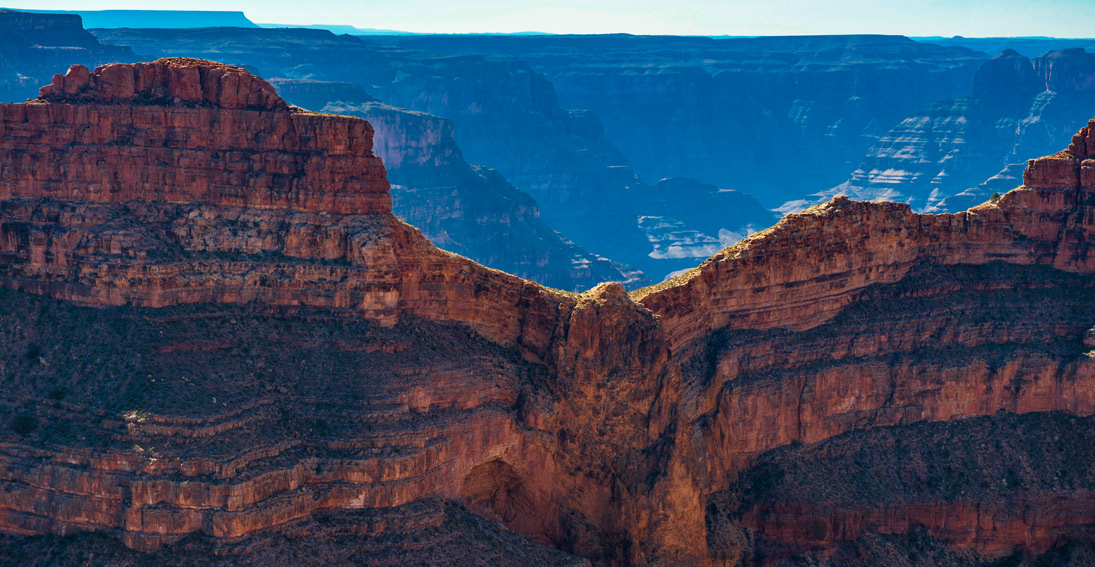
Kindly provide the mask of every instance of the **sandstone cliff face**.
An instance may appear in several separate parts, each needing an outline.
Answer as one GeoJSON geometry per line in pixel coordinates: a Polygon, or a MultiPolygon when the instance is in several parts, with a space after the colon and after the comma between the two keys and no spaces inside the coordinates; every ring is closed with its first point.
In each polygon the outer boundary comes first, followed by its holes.
{"type": "MultiPolygon", "coordinates": [[[[756,565],[803,553],[820,562],[880,537],[928,539],[941,550],[991,560],[1011,552],[1042,553],[1058,541],[1086,546],[1095,517],[1095,480],[1068,460],[1044,461],[1075,480],[1035,483],[1045,472],[980,467],[1014,481],[1007,490],[983,489],[967,463],[921,451],[903,463],[873,440],[944,437],[981,448],[1018,413],[1034,439],[1082,437],[1095,409],[1095,363],[1090,355],[1095,299],[1091,285],[1095,190],[1095,120],[1074,136],[1068,150],[1029,162],[1021,186],[997,200],[954,215],[916,215],[907,205],[834,199],[751,236],[673,281],[628,295],[620,284],[603,284],[582,295],[556,292],[439,250],[384,208],[383,168],[368,146],[369,125],[360,119],[293,112],[260,80],[237,68],[193,60],[165,60],[61,75],[35,102],[4,107],[2,199],[0,203],[0,369],[4,428],[0,436],[0,542],[11,556],[54,554],[96,564],[81,548],[104,549],[100,564],[133,557],[168,566],[174,551],[211,549],[237,563],[262,564],[298,539],[334,560],[393,563],[523,561],[582,564],[582,559],[550,552],[542,543],[605,565],[756,565]],[[85,130],[104,136],[172,123],[184,128],[196,110],[235,128],[282,132],[280,138],[178,136],[166,126],[160,143],[89,144],[114,137],[85,137],[87,149],[115,159],[125,147],[145,158],[133,173],[94,193],[80,168],[63,168],[49,184],[6,171],[46,172],[54,153],[29,147],[85,130]],[[263,153],[271,164],[303,164],[304,174],[282,184],[252,162],[200,171],[203,176],[240,174],[226,186],[144,186],[131,185],[171,152],[263,153]],[[859,466],[880,466],[879,481],[826,492],[815,489],[859,466]],[[471,558],[450,554],[451,543],[494,538],[506,551],[471,558]],[[449,501],[518,532],[498,536],[449,501]],[[366,211],[339,208],[363,195],[373,200],[366,211]],[[790,464],[825,460],[803,476],[790,464]],[[987,426],[943,423],[985,417],[987,426]],[[109,546],[116,540],[149,556],[109,546]],[[60,121],[7,120],[32,115],[60,121]]],[[[1035,460],[1020,444],[1007,446],[1016,459],[1035,460]]]]}
{"type": "Polygon", "coordinates": [[[1095,188],[1095,163],[1086,147],[1090,125],[1074,136],[1068,151],[1030,161],[1024,175],[1024,186],[1005,195],[998,203],[986,204],[961,213],[938,215],[916,215],[906,204],[856,202],[839,196],[829,203],[783,219],[777,225],[717,254],[698,268],[665,285],[635,292],[644,304],[665,318],[675,345],[685,346],[708,332],[731,325],[736,328],[813,327],[847,304],[850,294],[871,284],[898,282],[912,265],[926,261],[944,264],[983,264],[994,261],[1046,265],[1066,271],[1090,271],[1086,239],[1091,223],[1086,214],[1087,199],[1095,188]],[[819,279],[835,281],[823,290],[798,284],[819,279]],[[887,227],[882,231],[863,230],[877,223],[887,227]]]}
{"type": "MultiPolygon", "coordinates": [[[[999,200],[955,215],[915,215],[905,204],[853,202],[843,198],[785,219],[771,229],[722,252],[676,281],[635,296],[661,317],[674,352],[683,361],[685,384],[694,384],[680,411],[691,416],[692,477],[703,494],[734,479],[758,454],[791,443],[815,443],[852,430],[920,421],[942,421],[999,412],[1062,411],[1091,415],[1092,367],[1081,343],[1093,313],[1066,304],[1088,305],[1087,279],[1050,276],[1044,269],[1089,274],[1090,202],[1095,170],[1088,145],[1090,125],[1075,136],[1069,151],[1030,162],[1022,186],[999,200]],[[1002,262],[1031,268],[1008,267],[1008,277],[991,272],[948,272],[943,266],[994,266],[1002,262]],[[1054,316],[1037,308],[1069,297],[1054,316]]],[[[946,533],[952,515],[938,509],[913,513],[903,507],[897,514],[911,525],[922,525],[949,542],[993,553],[1019,545],[1044,550],[1055,536],[1029,537],[1024,529],[1003,527],[969,541],[946,533]]],[[[731,563],[746,560],[750,533],[807,550],[799,536],[780,536],[778,526],[803,513],[801,507],[766,511],[768,520],[742,520],[748,527],[711,555],[731,563]]],[[[855,540],[864,531],[904,531],[875,520],[862,520],[862,528],[828,534],[840,541],[855,540]]],[[[1067,516],[1087,526],[1086,508],[1067,516]]]]}
{"type": "MultiPolygon", "coordinates": [[[[158,306],[210,300],[250,302],[255,291],[269,302],[359,309],[391,323],[408,307],[412,310],[448,296],[454,289],[430,289],[401,277],[405,261],[424,262],[442,278],[460,277],[460,260],[432,248],[418,233],[390,216],[390,197],[382,163],[372,152],[371,126],[361,119],[292,111],[266,82],[236,68],[194,60],[161,60],[154,63],[104,66],[91,73],[77,66],[44,88],[39,101],[2,106],[4,196],[10,209],[3,247],[14,259],[6,265],[7,279],[35,289],[54,288],[74,300],[115,304],[130,302],[158,306]],[[302,264],[213,265],[202,255],[223,253],[265,254],[305,260],[302,264]],[[244,291],[255,278],[283,282],[263,290],[244,291]],[[354,291],[338,288],[350,272],[362,276],[354,291]]],[[[521,282],[515,278],[476,267],[489,280],[521,282]]],[[[506,327],[512,340],[521,332],[513,324],[496,320],[487,325],[506,327]]]]}
{"type": "Polygon", "coordinates": [[[340,213],[371,213],[391,210],[381,161],[372,155],[371,132],[366,122],[291,112],[269,84],[239,69],[195,64],[182,60],[169,64],[107,65],[90,74],[83,66],[74,66],[64,75],[55,75],[52,84],[42,88],[39,100],[50,104],[13,104],[0,107],[0,134],[5,138],[4,198],[48,198],[97,202],[154,201],[180,202],[201,201],[214,205],[288,208],[300,211],[340,213]],[[161,101],[180,107],[165,113],[161,101]],[[142,106],[116,106],[138,100],[142,106]]]}
{"type": "Polygon", "coordinates": [[[89,73],[78,66],[43,90],[39,101],[4,107],[3,250],[3,285],[81,304],[134,307],[152,317],[131,327],[128,311],[81,308],[78,315],[61,315],[62,326],[84,324],[89,341],[74,346],[73,335],[23,320],[23,293],[10,296],[8,353],[33,352],[48,364],[25,366],[18,355],[4,360],[14,375],[5,404],[15,438],[5,446],[1,529],[16,534],[108,531],[136,549],[150,550],[198,532],[214,542],[289,524],[323,530],[311,519],[327,510],[391,508],[431,498],[462,499],[474,510],[505,521],[522,534],[612,561],[628,561],[629,524],[621,518],[606,470],[557,453],[564,419],[580,420],[591,432],[575,431],[572,452],[585,451],[596,461],[639,450],[650,442],[645,415],[666,382],[648,374],[649,352],[666,352],[652,316],[629,301],[620,286],[594,290],[584,302],[436,249],[388,211],[383,167],[371,151],[371,128],[364,120],[291,111],[266,83],[239,69],[202,61],[170,59],[147,64],[106,66],[89,73]],[[93,192],[86,168],[49,168],[56,138],[100,157],[111,184],[93,192]],[[575,360],[600,333],[642,339],[616,356],[588,366],[575,360]],[[158,164],[177,155],[200,160],[255,155],[259,158],[183,172],[158,164]],[[604,375],[614,375],[624,393],[606,402],[593,391],[604,375]],[[198,115],[223,127],[223,135],[197,136],[190,117],[198,115]],[[631,305],[634,313],[595,317],[604,302],[631,305]],[[565,387],[545,378],[549,368],[568,369],[565,387]],[[119,151],[148,163],[122,168],[119,151]],[[592,396],[559,403],[571,389],[592,396]],[[619,439],[598,440],[595,433],[609,427],[619,439]],[[153,184],[142,180],[161,171],[173,175],[153,184]],[[622,319],[617,331],[600,326],[613,317],[622,319]],[[124,132],[132,143],[116,143],[116,132],[124,132]],[[29,173],[55,175],[43,182],[29,173]]]}

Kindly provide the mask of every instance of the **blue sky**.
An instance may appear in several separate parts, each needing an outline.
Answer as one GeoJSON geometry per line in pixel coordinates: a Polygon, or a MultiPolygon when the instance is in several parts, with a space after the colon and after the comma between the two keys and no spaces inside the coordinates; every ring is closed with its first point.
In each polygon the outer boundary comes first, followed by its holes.
{"type": "MultiPolygon", "coordinates": [[[[538,31],[557,33],[611,33],[706,35],[766,35],[871,33],[924,35],[1095,37],[1095,0],[740,0],[336,0],[314,1],[272,0],[173,0],[168,7],[179,10],[239,10],[258,23],[347,24],[359,27],[445,33],[538,31]]],[[[163,6],[143,0],[3,0],[3,5],[12,8],[87,10],[114,9],[148,9],[163,6]]]]}

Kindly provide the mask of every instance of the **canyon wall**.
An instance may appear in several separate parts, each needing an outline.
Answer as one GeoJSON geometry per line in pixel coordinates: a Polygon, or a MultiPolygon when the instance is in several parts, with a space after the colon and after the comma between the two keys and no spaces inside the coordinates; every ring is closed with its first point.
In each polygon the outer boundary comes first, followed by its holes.
{"type": "Polygon", "coordinates": [[[394,213],[419,229],[436,245],[486,265],[551,287],[573,291],[585,291],[604,281],[619,281],[630,287],[645,285],[649,280],[634,268],[617,264],[587,251],[567,240],[541,219],[539,208],[531,196],[514,188],[499,172],[468,164],[455,140],[451,122],[438,116],[396,108],[377,102],[359,104],[332,102],[320,107],[323,111],[362,117],[376,128],[377,154],[384,160],[392,186],[394,213]]]}
{"type": "Polygon", "coordinates": [[[0,9],[0,102],[21,101],[35,97],[40,86],[48,81],[54,73],[75,63],[93,66],[111,62],[135,61],[136,57],[130,49],[101,43],[83,28],[80,17],[76,15],[44,14],[29,13],[0,9]]]}
{"type": "MultiPolygon", "coordinates": [[[[1090,258],[1095,163],[1090,142],[1094,122],[1073,137],[1069,150],[1029,162],[1023,185],[993,202],[953,215],[917,215],[904,204],[855,202],[842,198],[784,219],[774,227],[725,250],[688,274],[632,296],[660,316],[686,385],[681,409],[691,426],[685,440],[677,441],[693,481],[708,498],[750,468],[757,457],[781,446],[821,443],[852,431],[997,414],[1056,411],[1092,415],[1092,364],[1084,338],[1093,321],[1088,276],[1093,268],[1090,258]]],[[[821,515],[827,543],[813,539],[815,514],[776,492],[760,507],[729,505],[727,515],[708,507],[710,558],[730,564],[773,561],[751,543],[762,539],[789,555],[814,552],[826,557],[837,543],[853,541],[866,532],[903,533],[919,525],[951,545],[966,546],[994,557],[1021,547],[1041,553],[1066,533],[1086,530],[1090,511],[1081,504],[1044,533],[1037,523],[1008,524],[991,510],[1008,510],[1008,501],[968,496],[949,513],[941,495],[920,510],[900,506],[876,516],[843,516],[843,508],[821,515]],[[961,522],[975,522],[978,508],[1001,522],[959,537],[961,522]],[[844,517],[856,526],[845,530],[844,517]]],[[[1083,483],[1029,501],[1034,510],[1047,510],[1087,489],[1083,483]]]]}
{"type": "MultiPolygon", "coordinates": [[[[388,104],[442,116],[454,122],[456,138],[469,162],[493,168],[538,202],[545,222],[590,252],[643,271],[653,281],[694,266],[718,248],[772,222],[772,215],[749,205],[734,210],[757,212],[742,219],[729,217],[712,230],[704,220],[669,214],[666,206],[675,196],[658,188],[662,178],[685,178],[757,197],[766,208],[794,212],[842,193],[862,200],[883,199],[910,202],[918,212],[959,211],[987,200],[999,188],[977,188],[987,179],[1065,144],[1077,124],[1095,112],[1085,85],[1084,51],[1072,48],[1042,55],[1037,64],[1012,51],[994,61],[983,53],[886,36],[847,36],[729,39],[613,36],[507,37],[437,36],[351,38],[290,33],[286,30],[175,32],[147,30],[96,31],[106,41],[128,45],[149,56],[182,53],[212,57],[231,51],[234,63],[252,65],[269,75],[359,83],[388,104]],[[348,62],[346,53],[360,53],[359,62],[348,62]]],[[[723,194],[693,195],[695,212],[724,208],[723,194]]]]}
{"type": "Polygon", "coordinates": [[[961,210],[987,200],[999,187],[978,187],[982,182],[1010,168],[1021,168],[1029,156],[1049,153],[1068,143],[1076,123],[1086,120],[1095,110],[1095,56],[1079,48],[1048,52],[1032,60],[1012,50],[1005,51],[979,68],[968,96],[943,100],[905,119],[878,140],[846,182],[833,188],[826,194],[841,193],[864,199],[881,198],[909,202],[917,209],[935,212],[961,210]]]}
{"type": "MultiPolygon", "coordinates": [[[[31,102],[4,106],[0,131],[0,373],[4,426],[0,434],[0,545],[8,556],[60,557],[106,565],[111,557],[163,566],[187,549],[214,564],[282,561],[295,541],[311,552],[305,560],[443,564],[510,562],[618,565],[770,565],[796,555],[823,562],[883,538],[895,553],[913,553],[919,533],[937,550],[987,564],[1010,554],[1054,554],[1053,545],[1090,545],[1095,481],[1084,467],[1059,457],[1030,469],[996,460],[983,467],[954,457],[974,446],[982,459],[1021,421],[1024,436],[1053,443],[1083,436],[1095,408],[1093,261],[1090,249],[1095,216],[1095,120],[1074,136],[1068,150],[1028,162],[1021,187],[961,214],[917,215],[906,204],[855,202],[843,197],[783,219],[670,281],[628,294],[620,284],[602,284],[581,295],[555,291],[440,250],[390,213],[385,169],[372,150],[372,127],[362,119],[294,111],[264,81],[237,67],[190,59],[166,59],[150,63],[69,69],[31,102]],[[937,439],[956,444],[955,453],[934,455],[937,439]],[[195,120],[218,124],[215,130],[198,130],[195,120]],[[1000,475],[1009,489],[987,489],[1000,475]]],[[[1021,464],[1039,458],[1017,441],[999,449],[1021,464]]],[[[666,191],[708,191],[679,181],[665,184],[666,191]]]]}
{"type": "MultiPolygon", "coordinates": [[[[270,77],[356,83],[388,105],[444,117],[452,123],[455,140],[468,162],[496,169],[519,190],[535,198],[544,221],[570,241],[597,255],[642,271],[651,281],[661,281],[667,274],[694,266],[723,242],[774,222],[774,216],[743,191],[725,195],[707,188],[690,192],[698,201],[690,208],[664,206],[679,199],[673,190],[657,184],[661,176],[642,180],[606,135],[597,114],[583,106],[563,107],[549,78],[522,62],[473,54],[454,56],[443,50],[390,46],[380,39],[339,36],[317,30],[220,30],[95,30],[104,41],[128,45],[147,57],[180,54],[204,57],[230,57],[232,63],[250,66],[270,77]],[[710,211],[730,204],[737,210],[720,224],[710,227],[710,211]]],[[[654,124],[667,109],[643,108],[633,119],[654,124]]],[[[664,153],[665,139],[650,139],[644,126],[640,137],[664,153]]],[[[352,103],[332,95],[329,104],[352,103]]],[[[556,272],[551,278],[565,277],[565,272],[556,272]]],[[[690,151],[700,151],[694,140],[690,151]]]]}
{"type": "MultiPolygon", "coordinates": [[[[393,322],[407,309],[413,310],[449,295],[454,289],[435,289],[401,278],[403,269],[427,268],[443,279],[460,276],[462,259],[433,249],[418,232],[391,217],[391,198],[382,162],[372,152],[372,127],[362,119],[304,112],[289,108],[269,84],[238,68],[189,59],[168,59],[146,64],[113,64],[90,71],[77,65],[45,87],[37,101],[0,107],[5,204],[9,209],[3,252],[12,256],[4,276],[13,284],[60,293],[79,301],[114,304],[133,303],[160,306],[217,299],[232,302],[254,301],[253,291],[244,291],[255,278],[278,282],[258,294],[271,303],[356,308],[383,321],[393,322]],[[300,265],[209,263],[206,254],[264,254],[308,261],[300,265]],[[397,254],[397,246],[422,252],[397,254]],[[342,287],[350,273],[358,283],[342,287]],[[420,267],[400,264],[409,259],[420,267]]],[[[486,279],[526,286],[521,280],[476,266],[486,279]]],[[[505,328],[512,341],[516,322],[495,319],[486,324],[505,328]]],[[[473,302],[455,309],[478,309],[473,302]]]]}
{"type": "Polygon", "coordinates": [[[516,37],[428,37],[378,38],[372,41],[413,49],[457,55],[475,54],[522,61],[549,79],[563,107],[592,110],[604,125],[606,136],[644,180],[654,181],[667,177],[686,177],[752,194],[770,208],[842,182],[874,140],[903,118],[940,99],[967,93],[976,68],[988,57],[967,49],[923,44],[898,36],[825,36],[729,38],[631,36],[620,34],[592,36],[516,37]]]}
{"type": "MultiPolygon", "coordinates": [[[[589,466],[638,451],[649,443],[649,411],[671,379],[649,363],[667,359],[654,316],[630,302],[619,284],[600,286],[582,297],[553,291],[440,250],[391,214],[383,166],[371,151],[371,127],[363,119],[292,111],[265,82],[238,68],[192,59],[166,59],[151,63],[71,69],[45,88],[37,101],[3,107],[2,273],[8,329],[3,367],[12,373],[5,396],[4,495],[0,515],[4,533],[23,535],[104,531],[141,550],[153,550],[199,533],[205,542],[260,536],[271,529],[323,531],[327,515],[362,509],[383,510],[435,499],[462,500],[472,510],[506,523],[523,535],[605,561],[628,562],[629,523],[613,502],[611,465],[589,466]],[[597,360],[581,356],[620,336],[631,344],[597,360]],[[605,399],[594,384],[610,373],[620,394],[605,399]],[[95,155],[95,169],[54,159],[95,155]],[[57,308],[56,326],[25,319],[57,308]],[[25,291],[55,298],[43,304],[25,291]]],[[[401,523],[391,522],[374,533],[399,535],[401,523]]],[[[545,550],[520,537],[516,545],[545,550]]],[[[254,559],[250,546],[238,553],[254,559]]]]}

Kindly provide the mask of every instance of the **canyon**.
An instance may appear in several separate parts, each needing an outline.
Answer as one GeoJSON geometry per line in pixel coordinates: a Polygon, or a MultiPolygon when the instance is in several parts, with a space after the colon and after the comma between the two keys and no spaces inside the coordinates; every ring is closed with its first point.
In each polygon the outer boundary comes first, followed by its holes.
{"type": "MultiPolygon", "coordinates": [[[[57,73],[33,101],[0,105],[0,416],[0,560],[26,564],[179,565],[185,557],[209,564],[375,564],[736,565],[843,564],[906,565],[919,553],[984,565],[1009,558],[1080,563],[1091,557],[1095,480],[1086,458],[1095,406],[1095,285],[1095,119],[1072,136],[1066,150],[1027,162],[1021,186],[958,214],[920,214],[904,203],[855,201],[839,196],[756,232],[671,280],[629,293],[620,283],[603,283],[582,294],[554,290],[441,250],[392,213],[391,185],[373,134],[406,114],[363,99],[355,110],[375,121],[290,107],[272,84],[239,67],[197,59],[168,58],[57,73]]],[[[669,192],[711,192],[714,187],[676,179],[661,186],[669,192]]]]}
{"type": "Polygon", "coordinates": [[[963,210],[986,200],[1001,187],[984,181],[1000,174],[1010,178],[1023,167],[1026,157],[1051,152],[1069,142],[1074,123],[1085,121],[1095,110],[1095,56],[1080,47],[1047,52],[1031,60],[1010,49],[980,66],[974,79],[970,95],[940,101],[915,116],[906,119],[881,138],[846,182],[825,193],[841,193],[865,199],[884,198],[909,202],[919,209],[937,212],[963,210]]]}
{"type": "MultiPolygon", "coordinates": [[[[305,35],[289,30],[203,32],[140,30],[96,30],[100,38],[154,57],[178,52],[208,58],[231,52],[234,63],[253,65],[263,73],[359,83],[387,104],[445,117],[454,124],[454,136],[470,162],[498,169],[512,185],[536,199],[546,223],[591,252],[642,271],[653,281],[694,266],[716,248],[776,220],[763,207],[791,213],[843,193],[859,198],[901,200],[924,212],[956,212],[986,201],[996,190],[978,186],[1030,156],[1054,152],[1095,109],[1082,86],[1091,74],[1082,61],[1091,56],[1078,47],[1046,54],[1008,75],[1010,51],[996,58],[958,46],[943,46],[896,37],[866,36],[713,39],[623,36],[414,36],[366,37],[305,35]],[[743,216],[706,230],[702,220],[664,214],[661,208],[675,197],[658,188],[663,178],[684,178],[739,192],[743,216]],[[370,57],[369,64],[352,69],[314,56],[329,44],[370,57]],[[274,44],[297,55],[280,62],[266,48],[274,44]],[[1028,93],[1035,63],[1048,79],[1028,93]],[[1023,101],[1003,100],[1015,87],[1023,101]]],[[[723,195],[692,195],[692,212],[722,208],[723,195]]]]}
{"type": "Polygon", "coordinates": [[[965,94],[978,67],[988,56],[962,47],[943,47],[896,36],[868,35],[728,38],[609,35],[504,37],[448,36],[369,38],[372,43],[453,56],[481,56],[500,61],[517,60],[546,77],[564,108],[589,109],[602,121],[606,135],[643,180],[686,177],[751,194],[770,208],[842,182],[868,148],[894,124],[939,99],[965,94]]]}
{"type": "MultiPolygon", "coordinates": [[[[375,127],[376,152],[386,165],[394,201],[393,210],[398,216],[421,230],[434,244],[497,269],[553,287],[570,291],[587,290],[605,281],[619,281],[630,287],[638,287],[650,281],[637,270],[588,252],[564,238],[541,219],[538,205],[529,195],[516,189],[497,171],[466,163],[455,140],[451,122],[438,116],[396,108],[376,101],[351,102],[343,95],[336,103],[324,102],[321,111],[362,117],[375,127]]],[[[276,83],[283,93],[291,83],[288,79],[276,83]]],[[[327,83],[308,82],[309,88],[327,83]]]]}
{"type": "Polygon", "coordinates": [[[101,43],[85,29],[79,16],[71,15],[29,13],[0,9],[0,101],[19,101],[34,97],[41,85],[48,82],[57,69],[63,69],[72,64],[81,64],[92,67],[111,62],[128,62],[137,60],[131,49],[101,43]]]}
{"type": "MultiPolygon", "coordinates": [[[[94,30],[101,41],[130,46],[144,57],[179,55],[223,58],[271,77],[356,84],[387,105],[442,117],[452,124],[453,136],[467,162],[497,169],[511,185],[534,198],[544,221],[570,241],[593,254],[620,263],[622,271],[639,270],[651,281],[661,281],[667,274],[693,267],[730,235],[743,235],[773,223],[777,218],[746,191],[718,192],[726,186],[704,184],[694,207],[680,208],[674,216],[666,213],[663,205],[680,199],[656,177],[644,181],[608,137],[597,114],[581,106],[564,106],[548,78],[522,61],[387,45],[377,38],[337,36],[322,30],[282,29],[211,29],[203,30],[94,30]],[[737,214],[710,228],[708,211],[732,201],[737,214]]],[[[327,100],[311,99],[297,103],[320,112],[328,103],[334,109],[354,104],[333,94],[327,100]]],[[[496,268],[488,256],[471,256],[496,268]]]]}
{"type": "Polygon", "coordinates": [[[351,36],[315,29],[218,27],[199,29],[92,29],[102,44],[124,45],[146,58],[179,55],[220,59],[268,77],[288,102],[315,111],[349,112],[363,104],[407,115],[389,123],[408,130],[379,132],[389,159],[405,149],[421,156],[413,175],[392,167],[396,215],[420,227],[432,242],[479,262],[560,289],[582,292],[603,281],[623,281],[630,290],[691,268],[718,249],[775,222],[779,216],[845,194],[856,198],[902,200],[922,212],[957,212],[1013,187],[1027,157],[1054,152],[1095,109],[1083,84],[1091,79],[1089,40],[1014,38],[981,40],[856,36],[729,38],[609,36],[351,36]],[[475,226],[485,221],[511,237],[514,247],[501,247],[475,226]],[[448,167],[455,148],[469,167],[448,167]],[[714,223],[711,211],[730,209],[736,212],[714,223]]]}

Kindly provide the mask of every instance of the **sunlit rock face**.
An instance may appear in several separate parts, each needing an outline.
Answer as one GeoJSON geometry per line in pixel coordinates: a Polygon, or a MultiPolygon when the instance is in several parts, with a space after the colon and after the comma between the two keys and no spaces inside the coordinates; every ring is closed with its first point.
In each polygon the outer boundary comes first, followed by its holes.
{"type": "MultiPolygon", "coordinates": [[[[0,527],[2,556],[42,563],[175,565],[181,556],[212,564],[268,564],[298,555],[300,563],[434,564],[767,565],[798,556],[817,563],[840,557],[911,557],[922,549],[987,565],[1009,554],[1082,557],[1091,544],[1094,484],[1084,457],[1095,397],[1094,341],[1095,119],[1073,136],[1067,150],[1028,162],[1021,187],[960,214],[917,214],[906,204],[833,199],[750,235],[673,280],[629,294],[621,284],[604,283],[583,294],[561,293],[440,250],[390,212],[385,168],[373,150],[373,127],[360,118],[293,111],[265,81],[240,68],[191,58],[70,70],[52,81],[35,101],[0,107],[0,381],[0,527]]],[[[712,187],[671,180],[661,187],[670,194],[710,193],[712,187]]]]}

